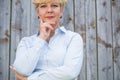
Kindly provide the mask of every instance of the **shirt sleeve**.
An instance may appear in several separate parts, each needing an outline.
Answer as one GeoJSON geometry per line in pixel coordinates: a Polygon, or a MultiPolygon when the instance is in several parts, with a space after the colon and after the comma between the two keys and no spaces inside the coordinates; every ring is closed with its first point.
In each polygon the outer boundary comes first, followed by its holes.
{"type": "Polygon", "coordinates": [[[83,60],[83,42],[81,37],[79,36],[81,35],[75,35],[71,40],[67,50],[66,57],[65,55],[64,65],[56,68],[49,68],[40,72],[40,75],[38,71],[38,74],[36,73],[34,74],[37,74],[36,76],[34,75],[29,76],[28,79],[29,80],[72,80],[76,78],[78,76],[81,69],[82,64],[83,60]]]}
{"type": "Polygon", "coordinates": [[[20,42],[17,48],[16,54],[16,58],[14,62],[13,66],[17,72],[24,76],[28,76],[31,75],[31,74],[35,68],[37,63],[39,59],[40,53],[41,55],[43,51],[46,51],[47,47],[47,42],[43,40],[38,37],[36,37],[34,41],[29,41],[29,39],[27,38],[23,38],[20,42]]]}

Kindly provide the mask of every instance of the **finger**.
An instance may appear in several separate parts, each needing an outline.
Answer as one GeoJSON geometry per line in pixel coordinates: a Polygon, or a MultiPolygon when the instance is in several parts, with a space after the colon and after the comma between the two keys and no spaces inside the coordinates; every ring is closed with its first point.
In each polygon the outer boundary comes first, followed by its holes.
{"type": "Polygon", "coordinates": [[[13,66],[10,66],[10,68],[16,75],[17,73],[13,66]]]}
{"type": "Polygon", "coordinates": [[[50,24],[46,23],[44,23],[44,27],[48,28],[46,29],[54,30],[54,29],[50,24]]]}
{"type": "Polygon", "coordinates": [[[49,28],[48,30],[48,34],[50,34],[51,30],[49,28]]]}
{"type": "Polygon", "coordinates": [[[11,67],[10,65],[10,68],[14,73],[16,76],[17,80],[22,80],[24,78],[18,73],[17,72],[12,65],[11,67]]]}
{"type": "Polygon", "coordinates": [[[10,68],[15,74],[16,75],[20,74],[15,70],[13,66],[10,66],[10,68]]]}
{"type": "Polygon", "coordinates": [[[15,71],[12,65],[11,67],[10,65],[10,69],[14,72],[15,71]]]}
{"type": "Polygon", "coordinates": [[[54,28],[54,26],[57,24],[54,22],[49,22],[51,21],[47,22],[46,23],[50,25],[54,28]]]}
{"type": "Polygon", "coordinates": [[[55,22],[45,22],[51,25],[55,25],[55,22]]]}

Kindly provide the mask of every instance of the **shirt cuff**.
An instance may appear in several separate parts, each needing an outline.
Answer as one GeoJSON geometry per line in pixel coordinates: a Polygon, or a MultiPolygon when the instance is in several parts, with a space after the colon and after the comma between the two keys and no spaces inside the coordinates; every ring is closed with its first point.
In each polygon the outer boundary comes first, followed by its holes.
{"type": "Polygon", "coordinates": [[[37,72],[31,73],[33,74],[29,76],[28,75],[27,80],[39,80],[39,77],[40,79],[41,80],[47,80],[42,78],[41,77],[42,76],[46,73],[43,71],[39,71],[37,72]]]}

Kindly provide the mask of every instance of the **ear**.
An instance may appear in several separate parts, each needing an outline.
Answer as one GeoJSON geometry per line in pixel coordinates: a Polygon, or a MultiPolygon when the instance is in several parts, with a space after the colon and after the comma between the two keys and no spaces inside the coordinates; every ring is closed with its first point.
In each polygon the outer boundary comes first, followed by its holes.
{"type": "Polygon", "coordinates": [[[60,17],[61,19],[63,14],[61,12],[60,17]]]}
{"type": "Polygon", "coordinates": [[[37,12],[37,18],[40,19],[40,16],[37,12]]]}

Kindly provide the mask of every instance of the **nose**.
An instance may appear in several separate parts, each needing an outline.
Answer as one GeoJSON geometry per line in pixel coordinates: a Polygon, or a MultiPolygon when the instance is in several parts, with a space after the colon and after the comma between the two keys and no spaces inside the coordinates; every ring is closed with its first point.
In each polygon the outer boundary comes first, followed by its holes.
{"type": "Polygon", "coordinates": [[[53,11],[52,7],[48,7],[47,12],[50,13],[53,11]]]}

